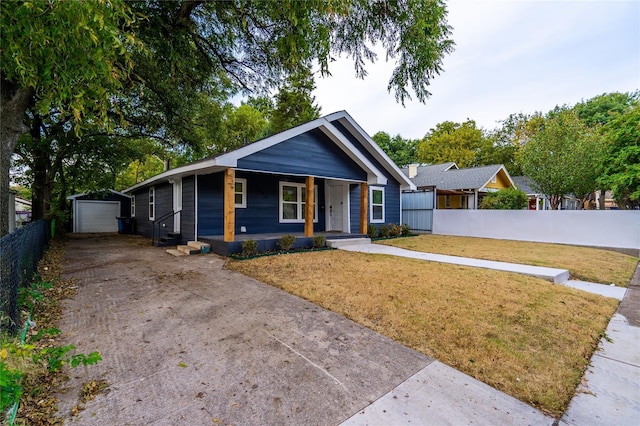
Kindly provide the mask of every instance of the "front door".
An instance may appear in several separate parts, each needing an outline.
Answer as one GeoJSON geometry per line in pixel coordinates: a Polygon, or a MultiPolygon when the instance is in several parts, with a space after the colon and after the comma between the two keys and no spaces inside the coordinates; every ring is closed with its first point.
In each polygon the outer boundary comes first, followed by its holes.
{"type": "Polygon", "coordinates": [[[337,184],[329,184],[329,190],[330,194],[329,201],[329,231],[337,231],[344,232],[344,186],[341,182],[337,184]]]}
{"type": "Polygon", "coordinates": [[[174,222],[173,232],[180,233],[181,214],[180,212],[182,209],[182,179],[176,179],[173,183],[173,200],[174,222]]]}

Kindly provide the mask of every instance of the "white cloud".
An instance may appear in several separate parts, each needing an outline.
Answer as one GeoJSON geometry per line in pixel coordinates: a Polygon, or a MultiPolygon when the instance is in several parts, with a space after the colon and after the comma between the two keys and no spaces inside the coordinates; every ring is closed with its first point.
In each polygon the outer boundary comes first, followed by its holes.
{"type": "Polygon", "coordinates": [[[402,108],[386,90],[393,65],[382,60],[368,66],[369,76],[364,80],[357,80],[350,59],[340,59],[331,65],[332,77],[318,81],[315,96],[324,113],[345,109],[371,134],[381,130],[411,138],[420,138],[439,122],[446,121],[463,121],[469,118],[489,129],[512,113],[547,111],[556,105],[571,104],[607,92],[637,90],[640,86],[640,1],[487,1],[454,0],[448,3],[450,25],[454,28],[452,36],[457,45],[455,52],[444,59],[444,72],[433,80],[430,89],[432,96],[424,105],[415,101],[402,108]]]}

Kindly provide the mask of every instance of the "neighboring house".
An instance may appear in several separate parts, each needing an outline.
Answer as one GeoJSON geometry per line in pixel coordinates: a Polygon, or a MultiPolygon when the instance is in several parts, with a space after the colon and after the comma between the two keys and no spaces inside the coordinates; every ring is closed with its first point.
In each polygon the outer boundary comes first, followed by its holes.
{"type": "Polygon", "coordinates": [[[368,224],[401,223],[400,195],[403,190],[416,189],[413,184],[378,146],[346,112],[341,111],[312,121],[232,151],[166,171],[123,191],[132,196],[132,216],[136,219],[137,233],[153,238],[164,232],[176,233],[177,242],[196,240],[210,242],[214,251],[224,255],[240,251],[241,240],[266,238],[265,234],[277,235],[296,234],[309,238],[317,233],[366,234],[368,224]]]}
{"type": "MultiPolygon", "coordinates": [[[[619,207],[614,199],[611,191],[605,191],[604,203],[605,209],[610,210],[615,210],[619,209],[619,207]]],[[[596,209],[599,209],[600,203],[601,192],[597,190],[594,194],[594,205],[596,209]]]]}
{"type": "Polygon", "coordinates": [[[436,209],[477,209],[485,194],[489,192],[494,192],[504,188],[516,187],[514,183],[506,169],[503,165],[494,165],[461,169],[453,162],[434,165],[410,165],[402,170],[404,174],[410,178],[418,190],[435,188],[436,200],[436,209]]]}
{"type": "MultiPolygon", "coordinates": [[[[551,210],[551,202],[547,196],[536,191],[532,187],[532,182],[530,178],[526,176],[516,176],[512,178],[518,189],[526,193],[529,200],[528,209],[531,210],[551,210]]],[[[564,195],[559,208],[563,210],[576,210],[580,208],[580,202],[574,195],[564,195]]]]}
{"type": "Polygon", "coordinates": [[[91,193],[78,194],[66,197],[72,201],[73,233],[118,232],[119,228],[118,217],[130,217],[132,208],[132,204],[131,197],[122,193],[113,190],[109,190],[104,192],[95,194],[91,193]]]}
{"type": "Polygon", "coordinates": [[[15,224],[17,228],[24,226],[24,224],[31,222],[31,215],[32,205],[31,201],[15,196],[15,224]]]}

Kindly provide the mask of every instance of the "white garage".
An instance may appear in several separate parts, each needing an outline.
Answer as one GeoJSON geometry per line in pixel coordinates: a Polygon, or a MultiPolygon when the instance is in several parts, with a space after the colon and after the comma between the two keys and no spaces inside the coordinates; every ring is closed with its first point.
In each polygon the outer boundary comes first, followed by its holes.
{"type": "Polygon", "coordinates": [[[76,208],[74,224],[74,232],[80,233],[95,232],[118,232],[118,224],[117,219],[120,215],[120,202],[116,201],[100,201],[78,200],[75,202],[76,208]]]}
{"type": "Polygon", "coordinates": [[[73,233],[89,233],[118,232],[118,217],[130,216],[130,198],[126,195],[110,190],[107,194],[100,197],[93,197],[88,194],[79,194],[68,197],[73,203],[73,233]]]}

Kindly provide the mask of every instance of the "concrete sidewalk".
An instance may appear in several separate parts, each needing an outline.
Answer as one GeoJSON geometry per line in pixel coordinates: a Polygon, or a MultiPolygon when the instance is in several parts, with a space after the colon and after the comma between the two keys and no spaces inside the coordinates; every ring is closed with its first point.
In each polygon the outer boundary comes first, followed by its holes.
{"type": "Polygon", "coordinates": [[[637,268],[629,289],[568,279],[568,271],[554,269],[416,252],[389,246],[370,244],[356,244],[338,247],[344,250],[398,256],[438,262],[493,269],[535,276],[581,290],[622,300],[619,310],[627,315],[617,314],[613,317],[584,377],[567,411],[559,422],[516,400],[510,401],[508,396],[455,370],[450,369],[436,361],[423,369],[383,397],[348,420],[343,425],[425,424],[425,419],[429,419],[429,424],[558,424],[570,426],[593,425],[634,426],[640,424],[640,263],[637,268]],[[513,417],[502,417],[506,413],[513,417]]]}
{"type": "Polygon", "coordinates": [[[468,266],[518,273],[544,279],[556,283],[561,283],[566,282],[569,278],[568,270],[562,269],[532,266],[502,262],[436,254],[413,251],[391,246],[376,244],[354,244],[337,247],[342,250],[376,254],[381,254],[418,259],[427,261],[468,266]]]}

